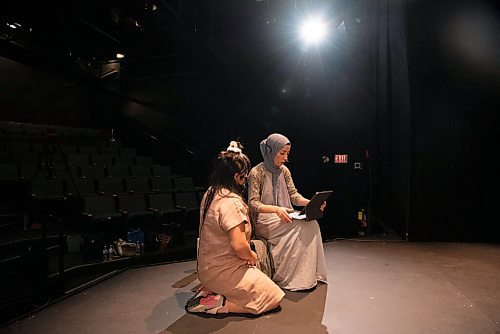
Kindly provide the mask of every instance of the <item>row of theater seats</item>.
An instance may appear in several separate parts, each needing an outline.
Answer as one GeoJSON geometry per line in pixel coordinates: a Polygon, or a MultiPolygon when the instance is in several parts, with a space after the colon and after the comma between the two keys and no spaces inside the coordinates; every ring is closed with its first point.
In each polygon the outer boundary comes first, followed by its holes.
{"type": "Polygon", "coordinates": [[[123,148],[121,141],[105,141],[100,139],[81,141],[77,138],[67,139],[63,142],[29,136],[10,136],[4,133],[0,133],[0,158],[11,158],[16,154],[25,153],[23,154],[33,153],[37,154],[51,152],[55,152],[67,155],[74,154],[97,155],[130,156],[135,156],[136,152],[134,148],[123,148]]]}
{"type": "Polygon", "coordinates": [[[54,125],[30,123],[22,123],[7,121],[0,121],[0,136],[5,135],[12,137],[23,137],[46,138],[47,136],[56,134],[61,140],[71,140],[75,138],[82,142],[89,141],[108,141],[113,138],[113,129],[106,128],[106,129],[87,128],[81,127],[54,125]]]}
{"type": "Polygon", "coordinates": [[[5,164],[0,164],[0,179],[11,180],[22,179],[31,180],[35,178],[47,177],[52,178],[68,178],[73,177],[93,179],[112,178],[171,178],[179,176],[172,174],[170,166],[162,166],[158,165],[152,166],[143,165],[131,166],[114,165],[108,166],[95,165],[77,166],[54,166],[56,167],[29,165],[5,164]]]}
{"type": "Polygon", "coordinates": [[[163,177],[161,178],[101,178],[97,179],[85,178],[69,178],[65,179],[61,178],[36,178],[31,183],[31,190],[30,194],[33,198],[40,199],[54,198],[70,196],[73,197],[86,197],[98,195],[112,195],[135,194],[140,193],[145,194],[149,193],[200,192],[203,188],[195,186],[191,177],[179,177],[171,178],[163,177]]]}
{"type": "Polygon", "coordinates": [[[122,165],[126,166],[139,165],[152,165],[153,163],[151,156],[137,156],[134,149],[123,149],[118,150],[114,148],[105,148],[113,151],[105,152],[95,146],[96,152],[90,153],[67,153],[60,151],[53,150],[29,152],[17,152],[9,150],[0,151],[0,164],[5,164],[14,163],[20,165],[29,165],[46,164],[50,161],[53,165],[66,165],[83,166],[91,164],[107,166],[114,165],[122,165]],[[129,153],[123,154],[125,150],[129,153]]]}
{"type": "Polygon", "coordinates": [[[139,229],[153,234],[162,230],[162,226],[169,225],[173,223],[181,225],[183,231],[196,231],[198,223],[199,209],[197,193],[191,192],[185,193],[173,193],[141,194],[110,196],[95,196],[83,198],[82,219],[82,231],[86,234],[98,235],[103,240],[108,243],[120,238],[126,240],[128,230],[139,229]]]}
{"type": "Polygon", "coordinates": [[[63,127],[58,129],[58,135],[53,131],[43,127],[5,123],[0,122],[0,183],[10,185],[4,188],[2,197],[8,197],[10,191],[16,188],[18,184],[23,184],[27,190],[30,214],[35,216],[40,212],[54,212],[61,216],[69,225],[75,225],[74,219],[78,219],[84,233],[99,233],[105,227],[108,239],[118,236],[124,237],[123,231],[134,226],[157,229],[166,213],[186,229],[196,230],[201,188],[195,186],[191,177],[172,174],[170,166],[155,165],[151,156],[138,155],[135,148],[124,147],[120,141],[106,139],[101,135],[107,131],[63,127]],[[119,220],[120,224],[110,224],[112,220],[119,220]],[[9,127],[16,131],[2,131],[9,127]]]}
{"type": "Polygon", "coordinates": [[[104,167],[100,166],[71,167],[67,169],[56,169],[50,170],[42,168],[38,170],[34,167],[11,165],[0,165],[0,181],[10,181],[25,180],[30,182],[32,189],[30,193],[37,197],[58,196],[63,195],[89,196],[95,194],[111,194],[160,192],[189,191],[200,191],[201,187],[196,187],[191,177],[173,175],[170,166],[133,166],[129,167],[117,166],[104,167]]]}
{"type": "Polygon", "coordinates": [[[73,143],[64,144],[54,143],[45,139],[41,139],[35,142],[35,139],[31,138],[26,141],[15,141],[20,139],[19,138],[15,139],[3,137],[4,138],[0,138],[0,151],[6,151],[14,153],[40,153],[49,149],[69,155],[74,154],[97,155],[101,154],[105,155],[132,156],[136,156],[136,150],[133,148],[123,148],[121,142],[117,141],[107,143],[103,142],[81,144],[73,143]]]}
{"type": "Polygon", "coordinates": [[[49,178],[37,177],[31,183],[31,196],[37,209],[50,207],[52,212],[67,212],[66,208],[61,209],[61,200],[66,201],[68,206],[73,210],[84,213],[82,217],[93,217],[83,221],[82,230],[89,234],[97,233],[107,242],[112,242],[114,238],[126,238],[125,230],[133,228],[141,228],[149,231],[162,229],[159,223],[167,221],[161,219],[169,212],[169,223],[173,221],[181,225],[185,231],[197,231],[199,203],[201,188],[195,186],[191,177],[172,176],[170,166],[154,166],[160,168],[156,170],[156,177],[148,177],[123,178],[117,175],[99,178],[83,177],[61,177],[60,171],[57,177],[49,178]],[[162,213],[153,217],[151,212],[162,213]],[[110,221],[120,221],[116,225],[110,221]],[[110,206],[111,198],[114,204],[110,206]]]}
{"type": "Polygon", "coordinates": [[[11,155],[9,152],[2,152],[0,164],[34,165],[45,165],[50,162],[52,166],[80,166],[93,165],[110,166],[115,165],[130,166],[153,165],[152,157],[147,156],[125,156],[103,155],[95,155],[73,154],[65,156],[57,154],[52,154],[48,156],[41,153],[15,153],[11,155]]]}

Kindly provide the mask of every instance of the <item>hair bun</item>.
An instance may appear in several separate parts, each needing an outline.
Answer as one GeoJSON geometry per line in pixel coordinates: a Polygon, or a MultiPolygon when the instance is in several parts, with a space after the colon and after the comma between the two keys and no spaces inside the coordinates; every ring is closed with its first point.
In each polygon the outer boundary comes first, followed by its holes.
{"type": "Polygon", "coordinates": [[[227,149],[227,151],[238,153],[242,153],[242,150],[238,142],[234,141],[231,141],[227,149]]]}

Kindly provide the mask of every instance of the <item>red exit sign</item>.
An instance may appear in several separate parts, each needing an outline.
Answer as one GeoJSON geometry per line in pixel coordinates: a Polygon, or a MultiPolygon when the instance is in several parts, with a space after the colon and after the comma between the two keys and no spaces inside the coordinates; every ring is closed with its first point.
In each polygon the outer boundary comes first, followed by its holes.
{"type": "Polygon", "coordinates": [[[337,163],[348,163],[348,155],[346,154],[335,154],[334,158],[334,162],[337,163]]]}

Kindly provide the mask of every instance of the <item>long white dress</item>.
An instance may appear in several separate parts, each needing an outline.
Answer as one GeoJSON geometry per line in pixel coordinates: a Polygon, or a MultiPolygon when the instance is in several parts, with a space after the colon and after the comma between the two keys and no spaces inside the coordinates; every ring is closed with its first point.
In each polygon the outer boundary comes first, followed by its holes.
{"type": "MultiPolygon", "coordinates": [[[[281,288],[289,290],[303,290],[313,288],[318,281],[327,282],[327,274],[321,232],[317,221],[294,220],[290,223],[283,222],[275,213],[259,213],[259,207],[264,204],[273,204],[273,195],[272,176],[261,163],[253,168],[249,177],[249,204],[252,214],[252,219],[255,226],[255,234],[268,240],[271,245],[271,251],[275,268],[275,274],[273,279],[281,288]]],[[[303,198],[298,192],[295,187],[289,170],[283,165],[282,172],[278,178],[279,184],[286,184],[286,190],[288,203],[297,204],[299,200],[303,198]]],[[[281,206],[287,206],[282,203],[277,203],[281,206]]]]}

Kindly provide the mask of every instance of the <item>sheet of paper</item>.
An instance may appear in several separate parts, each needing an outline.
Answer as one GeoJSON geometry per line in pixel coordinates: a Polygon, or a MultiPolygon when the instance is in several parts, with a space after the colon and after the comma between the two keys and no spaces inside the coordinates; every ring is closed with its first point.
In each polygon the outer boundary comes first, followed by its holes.
{"type": "Polygon", "coordinates": [[[293,219],[296,219],[301,220],[306,219],[306,215],[304,214],[301,215],[300,212],[293,212],[288,215],[293,219]]]}

